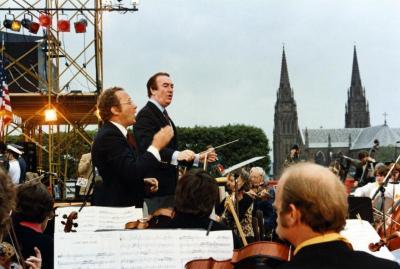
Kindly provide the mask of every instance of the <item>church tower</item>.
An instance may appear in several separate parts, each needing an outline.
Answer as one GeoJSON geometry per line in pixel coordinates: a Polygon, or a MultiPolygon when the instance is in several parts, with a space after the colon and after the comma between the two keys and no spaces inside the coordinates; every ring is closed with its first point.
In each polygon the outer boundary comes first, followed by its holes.
{"type": "Polygon", "coordinates": [[[277,93],[277,100],[275,106],[273,141],[273,162],[274,176],[278,176],[282,169],[284,161],[289,153],[290,149],[293,144],[301,144],[298,122],[297,107],[292,90],[290,85],[288,72],[285,53],[285,49],[283,47],[281,70],[280,84],[277,93]]]}
{"type": "Polygon", "coordinates": [[[349,88],[348,93],[348,98],[345,110],[345,128],[359,128],[370,127],[370,119],[368,103],[365,96],[365,89],[362,87],[360,75],[357,58],[356,48],[354,45],[354,51],[352,73],[350,90],[349,88]]]}

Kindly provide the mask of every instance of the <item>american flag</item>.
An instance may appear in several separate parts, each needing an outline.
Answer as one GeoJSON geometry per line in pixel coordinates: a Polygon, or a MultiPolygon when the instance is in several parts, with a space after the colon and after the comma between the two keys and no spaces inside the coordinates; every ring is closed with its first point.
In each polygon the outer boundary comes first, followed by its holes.
{"type": "Polygon", "coordinates": [[[6,83],[6,78],[3,60],[0,59],[0,112],[1,122],[0,127],[4,127],[12,121],[13,117],[10,98],[9,93],[8,86],[6,83]]]}

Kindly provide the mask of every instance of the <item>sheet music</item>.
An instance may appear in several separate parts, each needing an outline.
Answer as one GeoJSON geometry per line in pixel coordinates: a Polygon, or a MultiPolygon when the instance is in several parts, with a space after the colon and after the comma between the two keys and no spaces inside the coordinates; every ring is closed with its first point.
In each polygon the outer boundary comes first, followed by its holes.
{"type": "Polygon", "coordinates": [[[120,268],[128,269],[139,268],[147,269],[164,268],[183,268],[188,261],[199,258],[207,258],[212,257],[217,260],[223,260],[232,258],[233,242],[232,231],[211,231],[207,237],[205,230],[190,230],[186,229],[166,230],[162,229],[150,230],[137,230],[109,231],[85,233],[61,233],[55,234],[54,258],[55,264],[55,268],[64,269],[68,268],[81,269],[95,269],[99,268],[103,269],[120,268]]]}
{"type": "Polygon", "coordinates": [[[355,219],[346,219],[346,225],[343,231],[340,232],[340,234],[349,240],[352,245],[354,250],[364,251],[375,256],[391,260],[395,260],[393,255],[384,245],[378,252],[373,252],[368,249],[368,245],[371,243],[375,243],[379,242],[380,238],[376,231],[368,221],[355,219]]]}
{"type": "MultiPolygon", "coordinates": [[[[74,222],[78,223],[78,227],[74,228],[77,232],[90,232],[98,230],[124,229],[125,223],[139,219],[143,217],[143,213],[141,208],[129,207],[109,207],[89,206],[83,208],[81,212],[78,213],[78,219],[74,222]]],[[[63,218],[63,214],[67,216],[73,211],[78,211],[80,207],[61,207],[56,209],[55,228],[55,233],[64,232],[64,226],[60,221],[67,221],[63,218]]]]}

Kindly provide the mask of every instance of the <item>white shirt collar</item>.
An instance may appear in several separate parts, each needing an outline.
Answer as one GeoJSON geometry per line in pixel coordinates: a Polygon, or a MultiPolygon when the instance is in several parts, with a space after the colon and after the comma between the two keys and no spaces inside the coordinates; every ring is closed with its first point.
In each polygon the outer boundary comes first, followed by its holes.
{"type": "Polygon", "coordinates": [[[149,101],[153,103],[155,105],[156,105],[157,108],[162,112],[164,112],[165,108],[159,104],[156,100],[150,98],[149,101]]]}
{"type": "Polygon", "coordinates": [[[111,121],[109,121],[113,124],[120,130],[124,137],[128,136],[127,135],[127,131],[128,132],[126,128],[122,125],[118,123],[111,121]]]}

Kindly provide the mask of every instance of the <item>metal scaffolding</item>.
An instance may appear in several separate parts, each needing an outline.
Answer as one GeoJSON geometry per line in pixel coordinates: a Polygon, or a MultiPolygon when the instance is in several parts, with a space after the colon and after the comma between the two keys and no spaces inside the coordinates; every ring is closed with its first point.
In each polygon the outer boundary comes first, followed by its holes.
{"type": "MultiPolygon", "coordinates": [[[[11,123],[3,133],[5,141],[8,135],[19,133],[25,142],[33,142],[37,150],[37,163],[40,168],[48,171],[50,175],[49,183],[51,191],[55,182],[51,175],[55,173],[65,181],[70,177],[76,176],[77,160],[90,149],[92,139],[86,131],[90,125],[98,125],[98,120],[95,114],[97,97],[103,88],[103,11],[118,11],[122,12],[137,11],[136,6],[124,7],[119,0],[115,5],[109,2],[104,5],[102,0],[37,0],[31,1],[21,0],[15,1],[0,1],[0,12],[7,16],[13,15],[17,21],[28,15],[37,20],[43,12],[51,16],[53,23],[48,27],[41,27],[42,35],[37,34],[37,43],[16,56],[12,54],[12,42],[5,41],[5,45],[1,50],[6,60],[5,69],[10,76],[7,81],[10,89],[10,95],[13,112],[22,120],[11,123]],[[70,21],[73,27],[75,21],[84,18],[87,22],[86,33],[62,32],[57,29],[57,22],[62,19],[70,21]],[[45,121],[44,112],[50,109],[56,110],[57,119],[45,121]],[[37,63],[29,64],[26,59],[37,53],[38,57],[37,63]]],[[[3,34],[3,39],[11,39],[14,34],[3,26],[0,29],[3,34]]],[[[26,37],[33,37],[30,33],[22,28],[22,35],[26,37]]]]}

